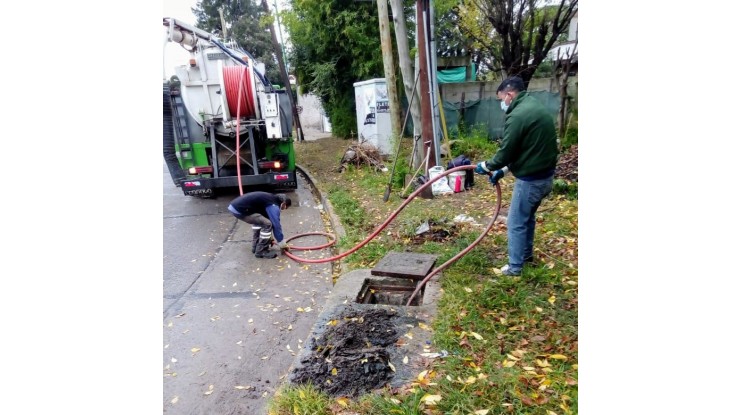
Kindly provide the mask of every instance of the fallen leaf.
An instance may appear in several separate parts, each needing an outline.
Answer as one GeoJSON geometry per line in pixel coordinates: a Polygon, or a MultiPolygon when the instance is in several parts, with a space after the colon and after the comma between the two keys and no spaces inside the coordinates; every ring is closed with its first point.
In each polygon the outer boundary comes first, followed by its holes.
{"type": "Polygon", "coordinates": [[[437,403],[441,401],[442,397],[441,395],[435,395],[425,394],[421,399],[421,401],[427,405],[431,406],[435,406],[437,403]]]}
{"type": "Polygon", "coordinates": [[[242,390],[250,389],[252,387],[250,386],[244,386],[239,385],[235,386],[235,389],[242,390]]]}
{"type": "Polygon", "coordinates": [[[196,353],[202,349],[195,347],[191,349],[192,354],[193,353],[196,353]]]}
{"type": "Polygon", "coordinates": [[[345,407],[345,409],[348,405],[348,399],[343,397],[341,398],[336,399],[337,403],[343,407],[345,407]]]}
{"type": "Polygon", "coordinates": [[[504,360],[502,363],[503,367],[512,367],[517,363],[514,361],[504,360]]]}
{"type": "Polygon", "coordinates": [[[465,287],[464,290],[469,293],[472,293],[473,291],[473,290],[467,287],[465,287]]]}
{"type": "Polygon", "coordinates": [[[396,370],[393,364],[389,362],[388,364],[390,368],[393,372],[396,372],[396,370]]]}
{"type": "Polygon", "coordinates": [[[338,370],[336,368],[332,368],[331,373],[334,377],[335,376],[338,374],[338,370]]]}
{"type": "Polygon", "coordinates": [[[560,354],[551,354],[553,355],[549,355],[549,359],[550,358],[558,360],[566,360],[568,359],[567,356],[560,354]]]}
{"type": "Polygon", "coordinates": [[[483,410],[478,410],[474,411],[474,415],[487,415],[489,412],[489,410],[485,409],[483,410]]]}
{"type": "Polygon", "coordinates": [[[408,356],[404,356],[403,361],[404,364],[408,364],[409,358],[408,360],[408,356]]]}
{"type": "Polygon", "coordinates": [[[548,298],[548,302],[554,305],[555,301],[556,301],[556,297],[553,295],[552,295],[548,298]]]}
{"type": "Polygon", "coordinates": [[[478,340],[483,340],[483,337],[479,334],[474,332],[470,332],[469,334],[476,338],[478,340]]]}
{"type": "Polygon", "coordinates": [[[426,330],[430,330],[429,326],[426,325],[426,324],[419,322],[419,324],[418,324],[421,329],[426,330]]]}
{"type": "Polygon", "coordinates": [[[209,395],[213,393],[214,386],[212,385],[210,385],[208,391],[204,392],[204,395],[209,395]]]}
{"type": "Polygon", "coordinates": [[[172,404],[176,404],[179,400],[179,397],[177,396],[175,396],[171,401],[172,404]]]}

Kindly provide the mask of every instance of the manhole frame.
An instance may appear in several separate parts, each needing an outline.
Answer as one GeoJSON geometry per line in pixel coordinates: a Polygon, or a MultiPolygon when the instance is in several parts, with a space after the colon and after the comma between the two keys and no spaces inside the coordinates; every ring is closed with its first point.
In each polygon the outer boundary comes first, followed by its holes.
{"type": "MultiPolygon", "coordinates": [[[[364,279],[361,285],[354,302],[358,304],[373,304],[395,306],[405,306],[409,296],[414,292],[422,281],[411,278],[387,277],[376,277],[372,276],[364,279]],[[392,303],[378,302],[376,294],[379,292],[404,292],[409,294],[398,304],[392,303]],[[370,301],[372,297],[376,297],[376,302],[370,301]],[[371,292],[374,288],[377,292],[371,292]]],[[[409,307],[418,307],[424,305],[423,300],[426,284],[420,288],[409,307]]]]}

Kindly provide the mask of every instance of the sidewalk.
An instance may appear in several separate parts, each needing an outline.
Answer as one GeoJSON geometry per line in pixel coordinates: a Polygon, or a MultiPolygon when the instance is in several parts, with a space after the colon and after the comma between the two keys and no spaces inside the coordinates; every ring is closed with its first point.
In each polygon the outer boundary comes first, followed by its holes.
{"type": "Polygon", "coordinates": [[[323,138],[331,137],[333,133],[329,132],[324,132],[319,129],[309,128],[303,129],[304,141],[314,141],[323,138]]]}

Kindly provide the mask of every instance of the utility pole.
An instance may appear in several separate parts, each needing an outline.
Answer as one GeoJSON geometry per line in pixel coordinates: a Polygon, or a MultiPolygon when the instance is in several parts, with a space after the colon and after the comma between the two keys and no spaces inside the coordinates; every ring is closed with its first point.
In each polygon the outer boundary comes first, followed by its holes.
{"type": "Polygon", "coordinates": [[[393,50],[391,40],[388,16],[388,7],[387,0],[377,0],[380,33],[384,72],[386,80],[390,114],[392,135],[396,140],[400,140],[402,136],[401,125],[400,104],[398,98],[398,94],[394,67],[393,50]]]}
{"type": "Polygon", "coordinates": [[[429,0],[416,0],[416,7],[417,37],[417,46],[419,53],[419,64],[420,72],[419,79],[421,110],[422,128],[421,134],[423,147],[425,150],[422,154],[428,154],[427,159],[434,163],[437,158],[437,150],[434,144],[433,130],[431,112],[432,111],[430,95],[429,62],[427,56],[428,52],[427,47],[427,26],[423,23],[427,21],[427,15],[429,0]]]}
{"type": "MultiPolygon", "coordinates": [[[[295,122],[297,137],[297,141],[304,141],[303,132],[301,127],[300,120],[297,110],[285,65],[281,46],[278,42],[274,26],[272,23],[270,29],[273,45],[277,58],[282,80],[287,92],[292,110],[294,122],[295,122]]],[[[262,0],[261,2],[263,9],[269,17],[271,13],[267,0],[262,0]]]]}
{"type": "Polygon", "coordinates": [[[228,37],[226,24],[225,21],[223,12],[223,8],[221,8],[220,7],[219,12],[223,34],[223,38],[224,42],[226,42],[228,37]]]}

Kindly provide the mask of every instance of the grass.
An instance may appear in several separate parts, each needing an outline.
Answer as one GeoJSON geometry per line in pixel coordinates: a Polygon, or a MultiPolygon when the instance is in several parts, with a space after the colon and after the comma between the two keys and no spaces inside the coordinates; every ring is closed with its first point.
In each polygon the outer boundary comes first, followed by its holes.
{"type": "MultiPolygon", "coordinates": [[[[506,263],[506,227],[498,223],[478,246],[443,272],[441,280],[443,292],[433,324],[434,334],[432,351],[449,351],[447,358],[432,361],[431,366],[405,387],[393,390],[387,389],[354,400],[329,398],[310,386],[286,386],[272,400],[269,414],[477,414],[567,414],[578,414],[578,209],[577,190],[558,189],[544,200],[538,212],[535,240],[536,263],[526,267],[519,278],[500,275],[500,267],[506,263]]],[[[475,186],[470,191],[428,200],[419,198],[410,203],[376,239],[344,260],[350,269],[371,268],[389,251],[409,251],[438,254],[438,266],[473,242],[490,217],[496,197],[484,177],[476,176],[475,186]],[[426,220],[450,232],[450,238],[437,241],[416,236],[415,229],[426,220]],[[451,219],[460,214],[468,215],[481,225],[455,224],[451,219]]],[[[343,152],[352,142],[336,138],[296,144],[297,159],[317,179],[319,188],[328,196],[347,233],[339,242],[340,249],[346,250],[363,240],[405,200],[399,196],[401,185],[395,183],[388,203],[382,200],[391,172],[379,173],[370,168],[351,168],[341,174],[336,172],[343,152]]],[[[489,158],[497,145],[474,132],[462,137],[453,147],[453,157],[464,153],[474,162],[489,158]]],[[[503,207],[505,211],[511,196],[513,178],[502,179],[503,207]]],[[[410,139],[396,166],[408,163],[410,139]]]]}

